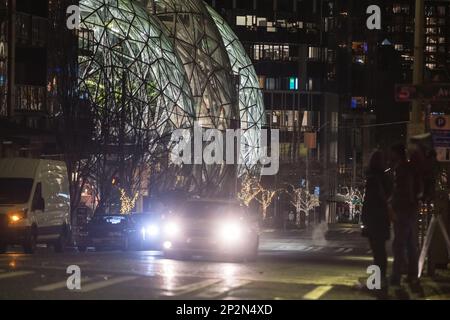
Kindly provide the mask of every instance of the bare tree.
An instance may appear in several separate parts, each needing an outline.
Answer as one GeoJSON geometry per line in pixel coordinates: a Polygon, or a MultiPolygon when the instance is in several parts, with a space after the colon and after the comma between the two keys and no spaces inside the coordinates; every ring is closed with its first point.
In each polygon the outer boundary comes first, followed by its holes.
{"type": "Polygon", "coordinates": [[[255,177],[247,174],[243,179],[240,191],[238,193],[238,198],[245,204],[243,205],[249,206],[249,205],[261,191],[259,180],[255,177]]]}
{"type": "Polygon", "coordinates": [[[356,208],[362,206],[362,205],[364,198],[364,194],[357,188],[346,187],[342,189],[346,190],[345,191],[344,197],[345,201],[348,205],[350,210],[351,217],[355,217],[354,216],[356,212],[356,208]]]}
{"type": "Polygon", "coordinates": [[[302,213],[306,226],[308,223],[309,213],[317,207],[321,206],[320,205],[319,197],[317,195],[310,193],[307,189],[303,188],[295,188],[294,186],[290,185],[292,191],[288,193],[291,199],[291,204],[295,207],[296,211],[296,224],[300,226],[302,225],[302,213]]]}
{"type": "Polygon", "coordinates": [[[259,182],[257,186],[257,187],[259,191],[256,196],[255,199],[261,206],[263,219],[265,220],[267,216],[267,210],[270,206],[272,203],[275,196],[279,191],[280,190],[274,190],[263,187],[259,182]]]}

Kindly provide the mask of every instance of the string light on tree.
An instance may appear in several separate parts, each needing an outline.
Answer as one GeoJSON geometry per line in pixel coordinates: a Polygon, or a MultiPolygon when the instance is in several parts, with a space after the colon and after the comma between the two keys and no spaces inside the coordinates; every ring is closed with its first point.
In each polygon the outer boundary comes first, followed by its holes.
{"type": "Polygon", "coordinates": [[[121,209],[120,213],[124,215],[130,214],[131,212],[134,208],[136,204],[136,202],[139,196],[139,192],[136,192],[133,198],[129,197],[124,189],[120,189],[120,193],[121,209]]]}

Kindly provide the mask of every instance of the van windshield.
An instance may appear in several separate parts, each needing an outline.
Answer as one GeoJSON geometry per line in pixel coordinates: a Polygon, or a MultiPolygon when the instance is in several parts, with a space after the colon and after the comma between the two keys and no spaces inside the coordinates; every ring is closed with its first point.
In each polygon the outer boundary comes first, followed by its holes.
{"type": "Polygon", "coordinates": [[[26,203],[29,199],[31,191],[33,184],[33,179],[21,178],[0,178],[0,204],[21,204],[26,203]]]}

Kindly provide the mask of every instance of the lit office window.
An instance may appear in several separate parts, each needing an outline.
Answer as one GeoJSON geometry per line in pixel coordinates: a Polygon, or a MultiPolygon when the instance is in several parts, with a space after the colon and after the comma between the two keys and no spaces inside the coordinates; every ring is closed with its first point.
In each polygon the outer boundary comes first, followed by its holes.
{"type": "Polygon", "coordinates": [[[276,82],[274,78],[266,78],[266,83],[265,88],[268,90],[275,90],[276,88],[276,82]]]}
{"type": "Polygon", "coordinates": [[[308,58],[314,60],[319,60],[320,58],[320,48],[318,47],[309,47],[308,50],[308,58]]]}
{"type": "Polygon", "coordinates": [[[298,90],[298,78],[296,77],[290,77],[289,80],[289,90],[298,90]]]}
{"type": "Polygon", "coordinates": [[[246,17],[244,16],[236,16],[236,25],[239,26],[245,26],[246,24],[246,17]]]}

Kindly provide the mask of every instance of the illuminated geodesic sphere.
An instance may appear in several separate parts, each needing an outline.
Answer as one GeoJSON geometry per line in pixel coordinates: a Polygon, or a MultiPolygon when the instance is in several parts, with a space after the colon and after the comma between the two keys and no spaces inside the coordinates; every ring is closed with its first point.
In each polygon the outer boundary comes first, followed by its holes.
{"type": "Polygon", "coordinates": [[[240,175],[250,171],[258,171],[257,163],[260,157],[260,143],[261,131],[264,121],[264,102],[257,75],[251,60],[247,54],[243,46],[234,32],[224,19],[210,6],[206,5],[208,10],[217,26],[228,54],[233,73],[239,77],[239,98],[240,124],[241,128],[244,132],[242,137],[241,152],[243,159],[244,166],[240,168],[240,175]]]}
{"type": "Polygon", "coordinates": [[[142,6],[130,0],[81,0],[80,5],[82,21],[80,33],[80,50],[79,65],[80,91],[94,104],[94,114],[98,135],[108,134],[113,144],[123,134],[130,142],[144,132],[153,134],[146,142],[151,149],[153,142],[156,146],[158,138],[165,136],[175,128],[190,126],[195,115],[192,96],[183,66],[176,54],[173,45],[161,30],[161,26],[158,20],[148,15],[142,6]],[[104,128],[107,121],[108,127],[104,128]]]}
{"type": "Polygon", "coordinates": [[[150,14],[156,15],[169,31],[169,36],[173,40],[178,54],[183,63],[191,88],[195,103],[197,119],[202,127],[222,129],[230,128],[232,124],[231,120],[239,118],[236,101],[232,100],[236,90],[233,81],[230,63],[220,35],[202,0],[140,0],[145,4],[150,14]]]}

